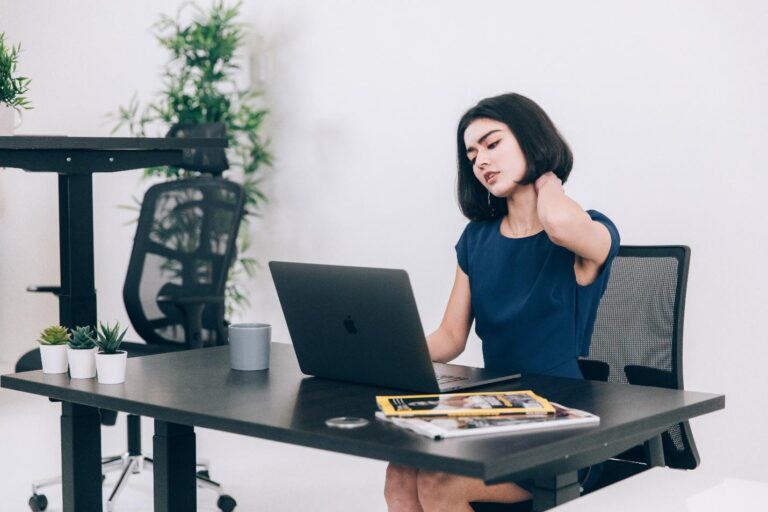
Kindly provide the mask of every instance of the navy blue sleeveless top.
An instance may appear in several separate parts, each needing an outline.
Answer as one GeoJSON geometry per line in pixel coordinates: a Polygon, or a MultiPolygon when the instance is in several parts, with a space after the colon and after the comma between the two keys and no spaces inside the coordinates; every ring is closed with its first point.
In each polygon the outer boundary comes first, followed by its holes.
{"type": "Polygon", "coordinates": [[[551,241],[545,231],[525,238],[507,238],[500,233],[501,218],[485,221],[472,221],[467,225],[456,246],[458,265],[469,277],[471,292],[471,304],[477,336],[481,339],[485,366],[512,372],[535,373],[583,379],[578,367],[577,356],[588,354],[598,304],[606,287],[612,261],[618,252],[620,239],[616,226],[605,215],[589,209],[590,218],[607,226],[611,238],[611,246],[608,257],[595,281],[587,286],[581,286],[576,281],[574,270],[575,254],[551,241]]]}

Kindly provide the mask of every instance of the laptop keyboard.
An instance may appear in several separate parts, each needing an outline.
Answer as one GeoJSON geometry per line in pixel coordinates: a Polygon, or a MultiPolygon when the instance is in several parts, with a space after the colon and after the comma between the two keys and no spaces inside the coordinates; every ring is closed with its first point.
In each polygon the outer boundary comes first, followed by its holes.
{"type": "Polygon", "coordinates": [[[467,378],[459,376],[451,375],[438,375],[436,376],[438,384],[446,384],[454,382],[467,380],[467,378]]]}

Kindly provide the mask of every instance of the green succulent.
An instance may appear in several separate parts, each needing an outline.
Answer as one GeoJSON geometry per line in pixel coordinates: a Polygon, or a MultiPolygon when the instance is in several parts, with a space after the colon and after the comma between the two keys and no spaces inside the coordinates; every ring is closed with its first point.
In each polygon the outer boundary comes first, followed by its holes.
{"type": "Polygon", "coordinates": [[[96,336],[90,326],[86,326],[82,327],[75,327],[72,331],[72,336],[68,346],[73,349],[84,350],[91,349],[96,346],[95,336],[96,336]]]}
{"type": "Polygon", "coordinates": [[[122,331],[122,333],[119,332],[120,326],[119,322],[115,322],[114,327],[110,327],[109,324],[105,324],[99,323],[99,329],[97,329],[97,333],[96,344],[99,348],[101,353],[108,354],[114,354],[118,353],[118,349],[124,338],[127,328],[122,331]]]}
{"type": "Polygon", "coordinates": [[[38,340],[39,343],[45,345],[65,345],[70,339],[70,335],[67,328],[59,325],[54,325],[46,328],[42,331],[38,340]]]}

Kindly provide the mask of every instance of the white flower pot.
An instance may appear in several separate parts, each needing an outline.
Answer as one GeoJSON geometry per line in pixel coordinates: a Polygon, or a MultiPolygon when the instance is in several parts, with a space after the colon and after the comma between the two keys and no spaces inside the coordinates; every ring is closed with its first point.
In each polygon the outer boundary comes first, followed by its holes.
{"type": "Polygon", "coordinates": [[[0,102],[0,136],[12,136],[14,132],[14,129],[19,127],[21,118],[21,112],[14,108],[8,106],[7,104],[0,102]],[[17,121],[16,116],[20,116],[17,121]]]}
{"type": "Polygon", "coordinates": [[[67,351],[69,363],[70,375],[72,379],[86,379],[96,377],[96,373],[95,356],[97,349],[96,347],[89,349],[73,349],[68,347],[67,351]]]}
{"type": "Polygon", "coordinates": [[[56,345],[50,345],[40,344],[40,350],[43,372],[49,374],[58,374],[67,372],[68,365],[67,350],[68,346],[66,344],[56,345]]]}
{"type": "Polygon", "coordinates": [[[99,352],[95,354],[95,358],[98,382],[101,384],[116,384],[123,383],[125,379],[127,356],[127,352],[120,351],[116,354],[106,354],[99,352]]]}

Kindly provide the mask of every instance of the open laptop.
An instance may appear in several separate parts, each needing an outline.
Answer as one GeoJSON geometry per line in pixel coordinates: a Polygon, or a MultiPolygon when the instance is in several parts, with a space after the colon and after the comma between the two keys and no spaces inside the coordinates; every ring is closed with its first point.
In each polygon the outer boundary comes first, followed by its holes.
{"type": "Polygon", "coordinates": [[[520,378],[515,374],[451,364],[432,363],[408,276],[404,270],[322,265],[271,261],[269,266],[301,370],[308,375],[428,393],[450,392],[520,378]]]}

